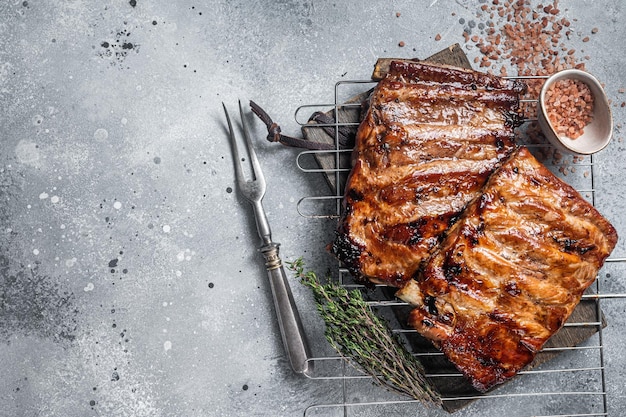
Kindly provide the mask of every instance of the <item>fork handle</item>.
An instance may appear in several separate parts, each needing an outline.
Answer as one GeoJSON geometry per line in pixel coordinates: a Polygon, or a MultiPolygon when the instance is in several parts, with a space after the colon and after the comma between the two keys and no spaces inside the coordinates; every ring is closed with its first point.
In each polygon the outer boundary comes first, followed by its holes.
{"type": "Polygon", "coordinates": [[[312,371],[313,363],[308,360],[311,356],[301,320],[295,303],[279,253],[279,243],[272,242],[261,247],[260,250],[264,257],[271,288],[274,303],[283,344],[294,372],[301,374],[307,374],[312,371]]]}

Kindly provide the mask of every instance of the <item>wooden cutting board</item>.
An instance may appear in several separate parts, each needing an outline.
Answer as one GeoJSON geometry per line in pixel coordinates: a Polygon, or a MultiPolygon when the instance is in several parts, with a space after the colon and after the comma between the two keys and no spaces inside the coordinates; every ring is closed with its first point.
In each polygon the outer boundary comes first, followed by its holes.
{"type": "MultiPolygon", "coordinates": [[[[340,152],[338,159],[334,152],[314,154],[317,164],[326,171],[324,174],[332,195],[342,195],[350,166],[350,152],[340,152]],[[346,169],[346,171],[338,173],[333,172],[337,166],[346,169]]],[[[565,326],[546,343],[545,348],[557,348],[577,346],[597,332],[597,326],[565,326]]],[[[432,381],[444,398],[472,397],[480,395],[464,377],[434,377],[432,381]]],[[[339,121],[355,124],[343,130],[346,135],[351,136],[353,143],[361,113],[361,107],[357,104],[365,102],[372,88],[349,99],[344,103],[350,105],[337,108],[336,113],[339,121]]],[[[471,64],[459,45],[455,44],[423,60],[429,62],[471,69],[471,64]]],[[[601,322],[604,327],[606,323],[601,313],[599,319],[595,301],[591,300],[583,300],[574,311],[567,323],[594,323],[601,322]]],[[[301,129],[306,140],[335,145],[334,128],[321,128],[314,122],[310,122],[301,129]]],[[[458,373],[454,365],[441,355],[419,356],[429,374],[441,374],[458,373]]],[[[415,353],[435,351],[434,347],[425,339],[415,332],[405,333],[409,346],[415,353]]],[[[541,351],[526,369],[532,369],[559,355],[561,350],[541,351]]],[[[388,70],[392,58],[382,58],[377,61],[372,76],[372,80],[380,80],[388,70]]],[[[462,408],[474,400],[444,400],[444,408],[450,413],[462,408]]],[[[406,323],[411,307],[407,306],[393,307],[393,312],[399,323],[406,323]]],[[[383,289],[384,295],[393,301],[395,289],[383,289]]],[[[325,114],[335,119],[335,110],[330,110],[325,114]]],[[[405,324],[403,329],[410,330],[405,324]]]]}

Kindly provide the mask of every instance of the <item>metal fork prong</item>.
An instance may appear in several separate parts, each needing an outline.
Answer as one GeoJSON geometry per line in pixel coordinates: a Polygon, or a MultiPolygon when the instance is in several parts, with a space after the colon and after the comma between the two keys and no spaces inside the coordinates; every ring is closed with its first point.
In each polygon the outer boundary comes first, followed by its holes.
{"type": "Polygon", "coordinates": [[[235,134],[231,118],[224,103],[223,105],[229,129],[229,133],[234,161],[235,171],[238,190],[244,198],[248,200],[253,206],[259,236],[265,244],[271,244],[271,232],[265,212],[262,205],[262,200],[266,190],[266,183],[257,157],[251,141],[241,102],[239,102],[239,107],[243,133],[249,155],[249,160],[251,164],[253,179],[246,180],[239,153],[235,134]]]}
{"type": "Polygon", "coordinates": [[[254,179],[258,182],[258,186],[262,191],[263,194],[265,190],[265,179],[259,162],[255,151],[252,142],[250,135],[248,126],[243,110],[242,105],[239,99],[239,108],[242,126],[243,133],[245,141],[247,147],[252,168],[254,179]]]}
{"type": "Polygon", "coordinates": [[[240,190],[242,186],[246,182],[241,165],[241,160],[239,155],[238,148],[232,122],[226,107],[224,103],[222,103],[227,121],[227,123],[229,130],[229,135],[231,143],[231,148],[233,155],[234,161],[234,165],[236,177],[240,190]]]}

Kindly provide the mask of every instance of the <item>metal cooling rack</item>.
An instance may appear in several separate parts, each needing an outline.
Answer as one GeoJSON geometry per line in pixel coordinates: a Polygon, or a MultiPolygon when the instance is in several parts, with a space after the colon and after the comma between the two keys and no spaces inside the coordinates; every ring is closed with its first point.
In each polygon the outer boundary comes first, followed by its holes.
{"type": "MultiPolygon", "coordinates": [[[[564,327],[594,328],[596,333],[578,346],[556,346],[545,348],[542,352],[562,353],[535,369],[523,371],[512,381],[487,394],[456,397],[444,397],[443,402],[471,401],[472,414],[519,417],[607,416],[607,388],[603,329],[606,324],[602,311],[602,299],[626,299],[626,294],[602,293],[601,279],[597,279],[581,302],[594,303],[595,317],[591,322],[567,322],[564,327]],[[551,387],[548,391],[543,391],[542,386],[551,387]]],[[[421,403],[388,392],[384,389],[372,385],[371,378],[355,369],[342,357],[333,354],[311,358],[315,365],[314,375],[308,375],[310,379],[331,381],[339,385],[338,400],[324,404],[311,405],[304,412],[305,417],[331,416],[426,415],[453,415],[444,411],[426,409],[421,403]]],[[[349,156],[352,149],[340,149],[339,143],[335,139],[335,150],[327,151],[307,150],[297,154],[296,163],[300,170],[308,174],[325,176],[330,185],[318,195],[302,197],[296,205],[300,216],[312,219],[324,218],[336,220],[340,214],[343,189],[332,185],[342,183],[350,170],[349,156]],[[335,160],[331,167],[320,167],[319,157],[335,160]]],[[[296,122],[305,129],[325,129],[338,138],[341,129],[356,129],[358,123],[352,121],[342,122],[342,112],[357,110],[361,104],[353,100],[354,96],[365,93],[377,83],[370,80],[336,82],[334,92],[334,103],[304,105],[297,108],[294,115],[296,122]],[[332,123],[309,123],[308,118],[314,111],[329,112],[334,115],[332,123]]],[[[593,173],[596,168],[593,155],[576,161],[572,165],[566,160],[546,162],[545,157],[551,150],[549,145],[541,143],[523,143],[536,153],[543,154],[542,162],[558,175],[573,186],[586,198],[595,204],[596,186],[593,173]]],[[[409,305],[391,297],[379,294],[380,286],[372,292],[368,290],[369,303],[385,317],[390,316],[388,309],[409,305]]],[[[364,287],[354,281],[346,269],[338,264],[335,272],[339,283],[351,289],[364,287]]],[[[440,352],[432,350],[412,352],[418,357],[444,356],[440,352]]],[[[402,337],[418,333],[398,326],[391,329],[402,337]]],[[[460,378],[459,372],[430,374],[434,378],[460,378]]],[[[606,265],[617,264],[626,266],[626,258],[615,258],[606,259],[606,265]]],[[[455,415],[463,415],[462,407],[455,415]]],[[[521,101],[536,102],[533,98],[521,101]]]]}

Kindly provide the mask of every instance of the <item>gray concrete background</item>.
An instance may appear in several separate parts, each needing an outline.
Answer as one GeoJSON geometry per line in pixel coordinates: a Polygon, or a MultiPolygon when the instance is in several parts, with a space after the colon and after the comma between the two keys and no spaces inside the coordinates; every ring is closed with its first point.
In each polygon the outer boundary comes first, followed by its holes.
{"type": "MultiPolygon", "coordinates": [[[[0,416],[300,416],[310,405],[343,402],[342,381],[314,380],[292,375],[281,346],[250,211],[236,192],[221,106],[222,100],[234,109],[237,99],[255,99],[282,123],[284,133],[300,134],[292,113],[299,105],[332,102],[335,81],[368,78],[378,56],[424,57],[463,39],[460,19],[473,20],[481,1],[398,1],[161,1],[7,0],[0,3],[0,331],[0,416]]],[[[626,97],[618,91],[626,85],[623,1],[562,1],[562,14],[572,20],[577,34],[600,28],[588,44],[575,35],[567,43],[591,56],[586,68],[606,84],[616,120],[615,141],[595,158],[596,205],[626,237],[626,217],[623,212],[625,149],[620,135],[626,109],[619,105],[626,97]]],[[[308,266],[323,275],[336,266],[323,249],[332,236],[333,221],[304,219],[295,209],[302,196],[324,194],[325,183],[319,175],[302,174],[295,165],[296,151],[265,142],[261,124],[254,122],[260,157],[269,185],[265,206],[284,259],[304,258],[308,266]]],[[[456,415],[469,416],[579,414],[601,412],[602,397],[579,395],[572,397],[507,398],[476,403],[456,415]]],[[[626,416],[623,326],[626,304],[620,299],[601,303],[609,324],[603,334],[609,416],[626,416]]],[[[570,372],[558,377],[524,376],[505,388],[504,392],[548,391],[570,385],[576,391],[601,382],[597,372],[578,377],[570,372]]],[[[330,355],[308,289],[291,282],[316,357],[330,355]]],[[[446,415],[411,404],[350,407],[346,415],[446,415]]],[[[622,263],[611,263],[600,274],[602,293],[624,293],[626,282],[622,263]]],[[[364,383],[348,383],[346,396],[349,403],[383,399],[400,400],[364,383]]],[[[598,350],[562,355],[549,368],[597,364],[598,350]]],[[[310,408],[306,415],[325,416],[345,415],[343,408],[310,408]]],[[[624,257],[626,246],[622,239],[612,257],[624,257]]],[[[477,50],[465,49],[472,60],[477,50]]],[[[341,368],[329,366],[330,375],[341,368]]]]}

